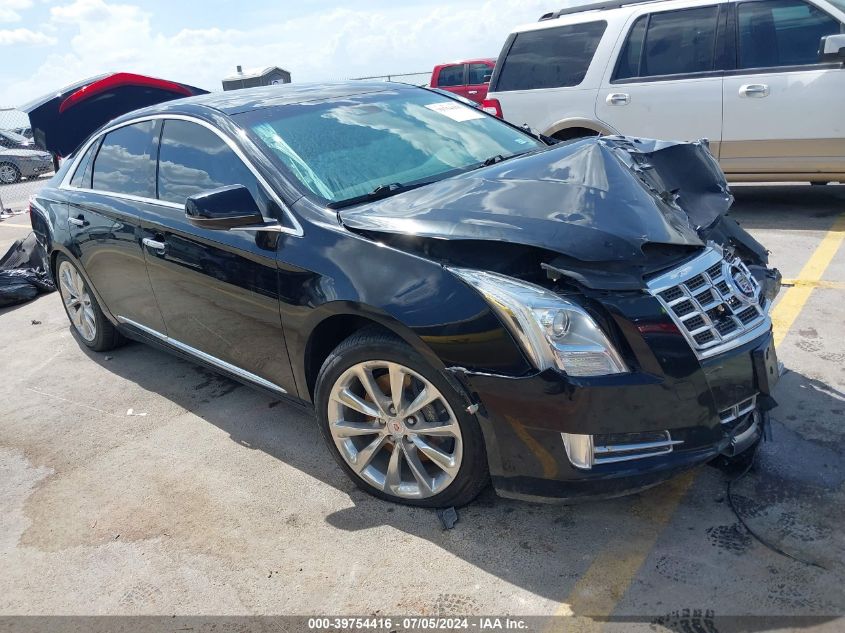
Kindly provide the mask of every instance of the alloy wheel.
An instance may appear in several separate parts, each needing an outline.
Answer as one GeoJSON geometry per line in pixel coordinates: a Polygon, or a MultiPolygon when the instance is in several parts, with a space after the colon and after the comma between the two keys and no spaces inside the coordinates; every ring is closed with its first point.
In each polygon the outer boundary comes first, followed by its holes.
{"type": "Polygon", "coordinates": [[[8,163],[0,164],[0,182],[7,184],[14,184],[19,178],[19,173],[15,166],[8,163]]]}
{"type": "Polygon", "coordinates": [[[433,384],[415,371],[398,363],[387,361],[367,361],[352,366],[341,375],[332,387],[328,409],[328,426],[336,447],[348,466],[367,483],[388,494],[407,499],[421,499],[440,493],[448,487],[458,474],[463,454],[461,430],[457,419],[445,398],[433,384]]]}
{"type": "Polygon", "coordinates": [[[67,261],[62,261],[59,268],[59,283],[61,295],[71,321],[77,331],[84,340],[91,342],[95,339],[97,334],[96,319],[89,292],[83,278],[72,264],[67,261]]]}

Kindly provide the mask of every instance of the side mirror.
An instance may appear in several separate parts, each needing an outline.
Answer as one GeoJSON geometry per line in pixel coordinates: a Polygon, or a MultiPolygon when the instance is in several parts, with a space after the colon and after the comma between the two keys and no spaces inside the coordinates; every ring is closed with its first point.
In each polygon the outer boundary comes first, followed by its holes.
{"type": "Polygon", "coordinates": [[[492,73],[487,73],[489,74],[485,74],[483,77],[482,83],[487,84],[489,84],[491,80],[492,76],[492,73]]]}
{"type": "Polygon", "coordinates": [[[821,62],[828,63],[845,63],[845,34],[835,34],[822,37],[819,52],[821,62]]]}
{"type": "Polygon", "coordinates": [[[185,213],[188,220],[192,225],[200,228],[224,230],[264,224],[264,219],[250,191],[244,185],[232,185],[196,194],[187,198],[185,208],[185,213]]]}

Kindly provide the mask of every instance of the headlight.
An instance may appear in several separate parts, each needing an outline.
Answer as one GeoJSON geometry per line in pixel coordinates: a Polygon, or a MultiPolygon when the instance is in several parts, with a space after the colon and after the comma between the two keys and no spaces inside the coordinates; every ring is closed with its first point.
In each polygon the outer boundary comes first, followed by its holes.
{"type": "Polygon", "coordinates": [[[628,371],[623,360],[594,320],[582,307],[538,286],[500,274],[469,269],[449,268],[451,272],[479,291],[502,319],[539,370],[555,367],[573,376],[594,376],[624,373],[628,371]]]}

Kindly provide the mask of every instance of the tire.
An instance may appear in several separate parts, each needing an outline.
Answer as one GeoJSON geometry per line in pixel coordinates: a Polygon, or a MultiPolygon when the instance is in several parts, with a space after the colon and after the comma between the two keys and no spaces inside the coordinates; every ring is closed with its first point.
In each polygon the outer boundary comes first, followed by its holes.
{"type": "Polygon", "coordinates": [[[466,412],[467,404],[443,374],[433,368],[407,344],[390,334],[368,329],[354,334],[341,343],[323,363],[317,379],[314,399],[320,430],[333,457],[358,487],[378,498],[402,504],[427,507],[461,506],[471,502],[487,484],[489,479],[483,436],[476,417],[466,412]],[[401,384],[400,411],[391,411],[391,384],[401,384]],[[344,391],[342,398],[354,404],[354,409],[336,398],[344,391]],[[433,400],[415,411],[413,406],[429,399],[433,400]],[[366,389],[361,374],[368,378],[370,390],[366,389]],[[401,376],[401,383],[391,381],[394,375],[401,376]]]}
{"type": "Polygon", "coordinates": [[[104,315],[88,285],[76,266],[69,258],[60,254],[55,261],[57,284],[65,310],[71,325],[71,329],[77,340],[92,350],[99,352],[109,351],[123,344],[124,340],[118,330],[104,315]]]}
{"type": "Polygon", "coordinates": [[[21,179],[21,173],[19,168],[12,163],[4,162],[0,164],[0,184],[13,184],[19,182],[21,179]]]}

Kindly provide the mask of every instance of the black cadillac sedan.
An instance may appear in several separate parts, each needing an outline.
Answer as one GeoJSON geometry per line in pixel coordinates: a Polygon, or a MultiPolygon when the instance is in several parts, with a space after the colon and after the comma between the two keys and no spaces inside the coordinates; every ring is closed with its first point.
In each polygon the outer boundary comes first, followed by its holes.
{"type": "Polygon", "coordinates": [[[78,341],[96,351],[110,350],[128,338],[159,345],[267,392],[311,402],[330,452],[355,483],[377,497],[414,505],[445,506],[469,503],[489,481],[505,497],[561,499],[616,495],[648,486],[719,455],[735,458],[752,452],[763,434],[778,372],[768,310],[781,282],[778,272],[767,267],[767,252],[726,215],[733,199],[705,143],[668,143],[615,136],[555,145],[441,94],[400,84],[352,82],[315,86],[278,86],[207,95],[191,86],[123,73],[78,83],[27,106],[36,140],[65,159],[56,176],[31,200],[32,224],[50,252],[51,267],[78,341]]]}

